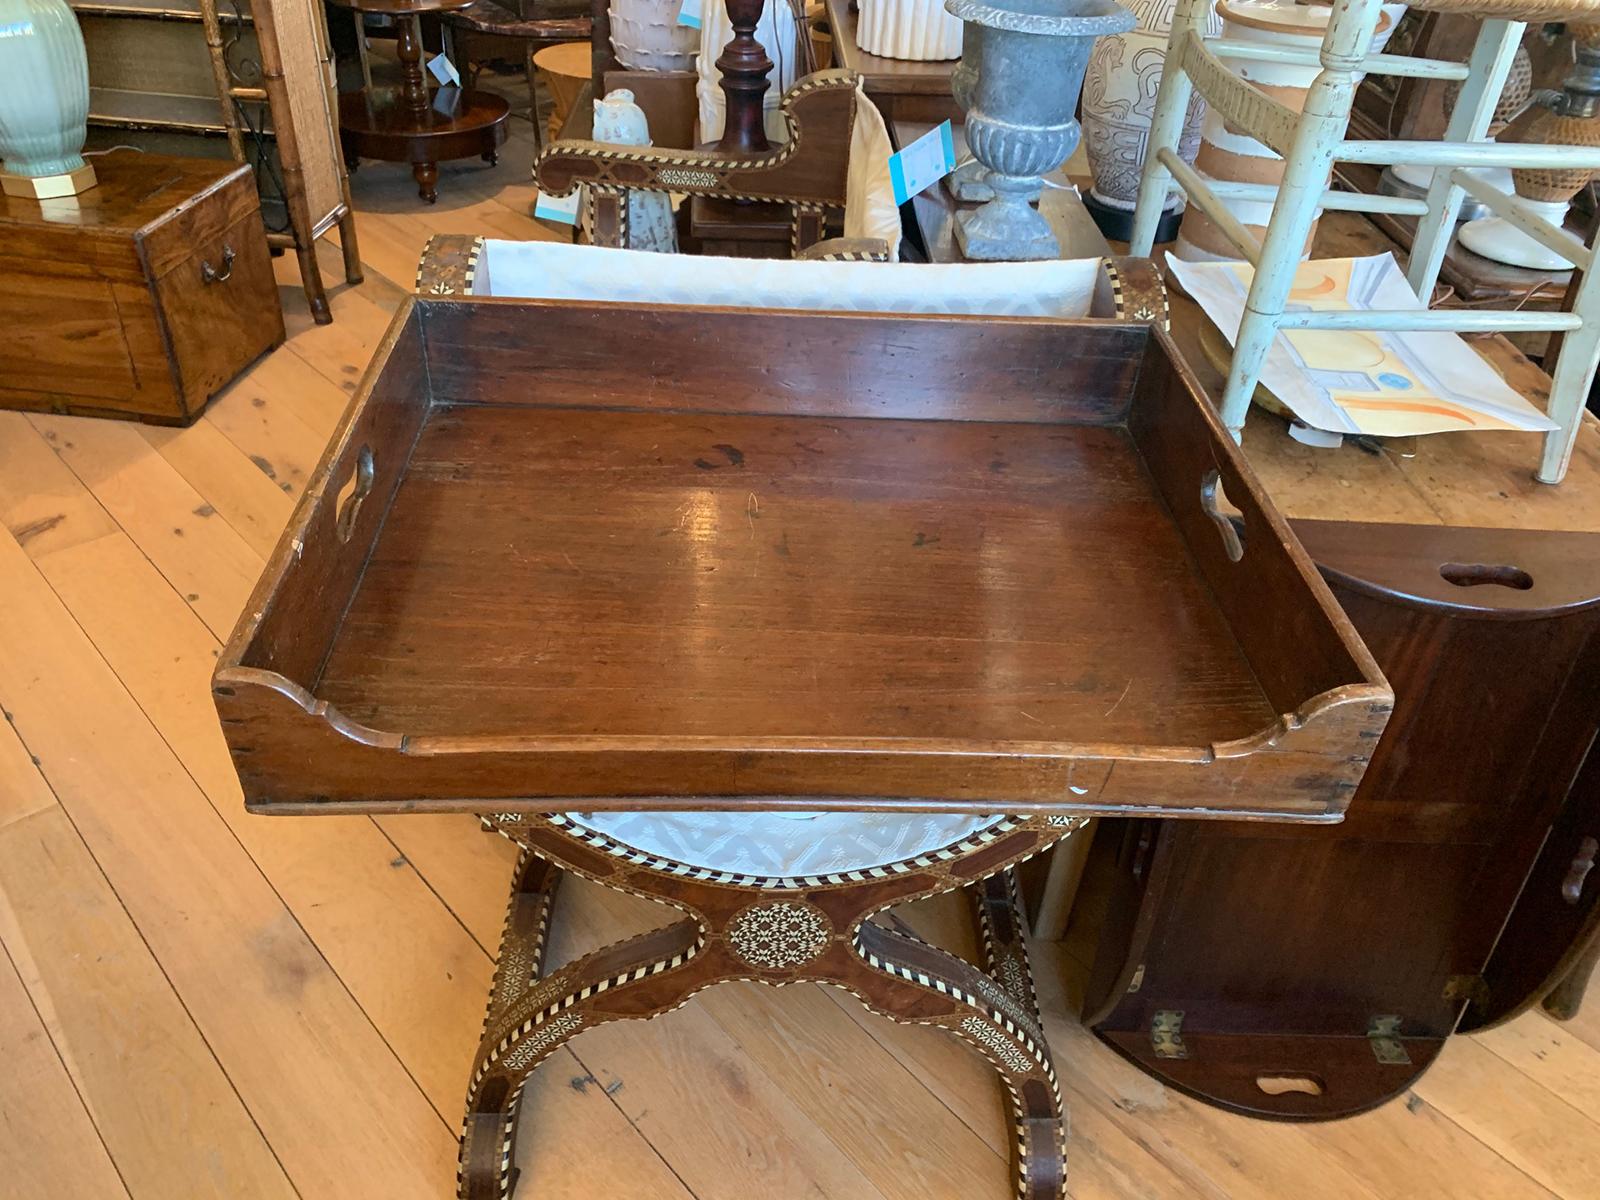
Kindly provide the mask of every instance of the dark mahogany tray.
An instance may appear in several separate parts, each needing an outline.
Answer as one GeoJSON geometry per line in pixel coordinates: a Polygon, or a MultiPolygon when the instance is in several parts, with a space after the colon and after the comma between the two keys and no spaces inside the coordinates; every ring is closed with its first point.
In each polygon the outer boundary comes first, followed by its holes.
{"type": "Polygon", "coordinates": [[[402,308],[219,664],[213,690],[250,807],[265,811],[434,809],[492,811],[653,807],[1157,812],[1336,820],[1345,807],[1393,702],[1388,686],[1292,535],[1267,502],[1161,332],[1115,321],[876,316],[502,300],[415,299],[402,308]]]}

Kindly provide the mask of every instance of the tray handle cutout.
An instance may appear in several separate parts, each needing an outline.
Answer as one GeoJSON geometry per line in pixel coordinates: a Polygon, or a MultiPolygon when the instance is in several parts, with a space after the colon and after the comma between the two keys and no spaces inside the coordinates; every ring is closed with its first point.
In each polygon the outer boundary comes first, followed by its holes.
{"type": "Polygon", "coordinates": [[[354,467],[349,478],[340,490],[336,498],[336,531],[340,542],[348,542],[354,530],[355,523],[365,500],[372,490],[375,471],[374,458],[370,446],[364,444],[359,449],[354,467]]]}
{"type": "Polygon", "coordinates": [[[1254,1081],[1260,1091],[1269,1096],[1279,1096],[1287,1094],[1302,1094],[1314,1097],[1323,1095],[1326,1089],[1322,1081],[1314,1075],[1294,1073],[1259,1074],[1254,1081]]]}
{"type": "Polygon", "coordinates": [[[1202,507],[1216,525],[1226,554],[1230,561],[1239,563],[1244,553],[1244,521],[1242,511],[1228,498],[1222,482],[1220,470],[1214,466],[1203,477],[1200,490],[1202,507]]]}
{"type": "Polygon", "coordinates": [[[1439,567],[1439,575],[1448,582],[1459,587],[1491,585],[1526,591],[1532,588],[1534,583],[1533,576],[1521,568],[1508,564],[1446,562],[1439,567]]]}

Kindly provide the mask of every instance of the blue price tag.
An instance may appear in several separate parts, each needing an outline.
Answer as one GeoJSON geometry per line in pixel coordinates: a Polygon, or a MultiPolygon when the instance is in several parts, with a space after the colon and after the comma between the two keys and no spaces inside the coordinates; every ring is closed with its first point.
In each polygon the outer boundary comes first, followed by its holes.
{"type": "Polygon", "coordinates": [[[566,196],[549,196],[542,192],[537,195],[534,212],[535,217],[569,225],[577,225],[579,218],[579,212],[582,196],[582,186],[576,187],[566,196]]]}
{"type": "Polygon", "coordinates": [[[955,153],[951,123],[948,119],[939,126],[889,157],[889,169],[896,202],[902,204],[953,171],[955,167],[955,153]]]}
{"type": "Polygon", "coordinates": [[[677,19],[677,24],[698,30],[702,28],[702,0],[683,0],[677,19]]]}

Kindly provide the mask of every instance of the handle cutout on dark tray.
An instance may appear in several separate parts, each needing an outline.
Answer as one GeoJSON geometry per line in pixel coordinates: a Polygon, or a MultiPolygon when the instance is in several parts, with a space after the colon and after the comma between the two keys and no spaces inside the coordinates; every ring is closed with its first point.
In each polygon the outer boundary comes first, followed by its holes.
{"type": "Polygon", "coordinates": [[[1298,1074],[1263,1074],[1257,1076],[1255,1081],[1258,1088],[1266,1095],[1275,1096],[1296,1093],[1315,1097],[1323,1095],[1325,1090],[1322,1081],[1315,1076],[1298,1074]]]}
{"type": "Polygon", "coordinates": [[[374,477],[374,458],[369,446],[363,445],[358,452],[355,467],[336,498],[336,531],[341,542],[346,542],[350,539],[357,518],[364,501],[371,491],[374,477]]]}
{"type": "Polygon", "coordinates": [[[1201,504],[1218,528],[1225,552],[1230,561],[1237,562],[1242,559],[1244,552],[1244,526],[1242,513],[1227,496],[1221,480],[1220,471],[1214,467],[1204,476],[1201,486],[1201,504]]]}
{"type": "Polygon", "coordinates": [[[1508,564],[1464,563],[1449,562],[1441,565],[1438,571],[1441,577],[1455,586],[1466,587],[1489,585],[1500,586],[1516,590],[1530,590],[1534,583],[1533,577],[1525,570],[1508,564]]]}

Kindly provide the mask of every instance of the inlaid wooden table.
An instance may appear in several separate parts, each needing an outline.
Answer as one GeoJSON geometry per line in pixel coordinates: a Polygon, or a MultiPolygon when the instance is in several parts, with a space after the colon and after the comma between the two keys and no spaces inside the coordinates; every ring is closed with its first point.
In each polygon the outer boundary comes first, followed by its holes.
{"type": "Polygon", "coordinates": [[[827,981],[896,1020],[944,1027],[984,1052],[1001,1076],[1015,1117],[1017,1195],[1058,1200],[1065,1191],[1065,1137],[1054,1067],[1034,1000],[1012,868],[1102,812],[1328,823],[1339,819],[1393,706],[1391,690],[1158,329],[1148,323],[812,313],[520,300],[415,298],[403,306],[217,667],[213,693],[249,809],[266,814],[472,812],[523,848],[487,1020],[469,1087],[459,1189],[467,1200],[507,1195],[519,1095],[533,1070],[561,1044],[597,1024],[659,1015],[721,980],[827,981]],[[541,962],[555,884],[565,870],[665,904],[671,923],[545,973],[541,962]],[[985,945],[984,969],[873,919],[893,905],[970,885],[985,945]]]}
{"type": "Polygon", "coordinates": [[[395,18],[402,82],[398,87],[371,86],[340,96],[339,116],[342,145],[352,171],[362,157],[410,164],[422,199],[431,204],[437,201],[438,162],[477,156],[492,165],[497,161],[498,148],[506,141],[509,104],[498,95],[451,85],[431,90],[423,67],[419,20],[424,13],[445,14],[469,7],[474,0],[332,0],[359,13],[376,13],[395,18]]]}

